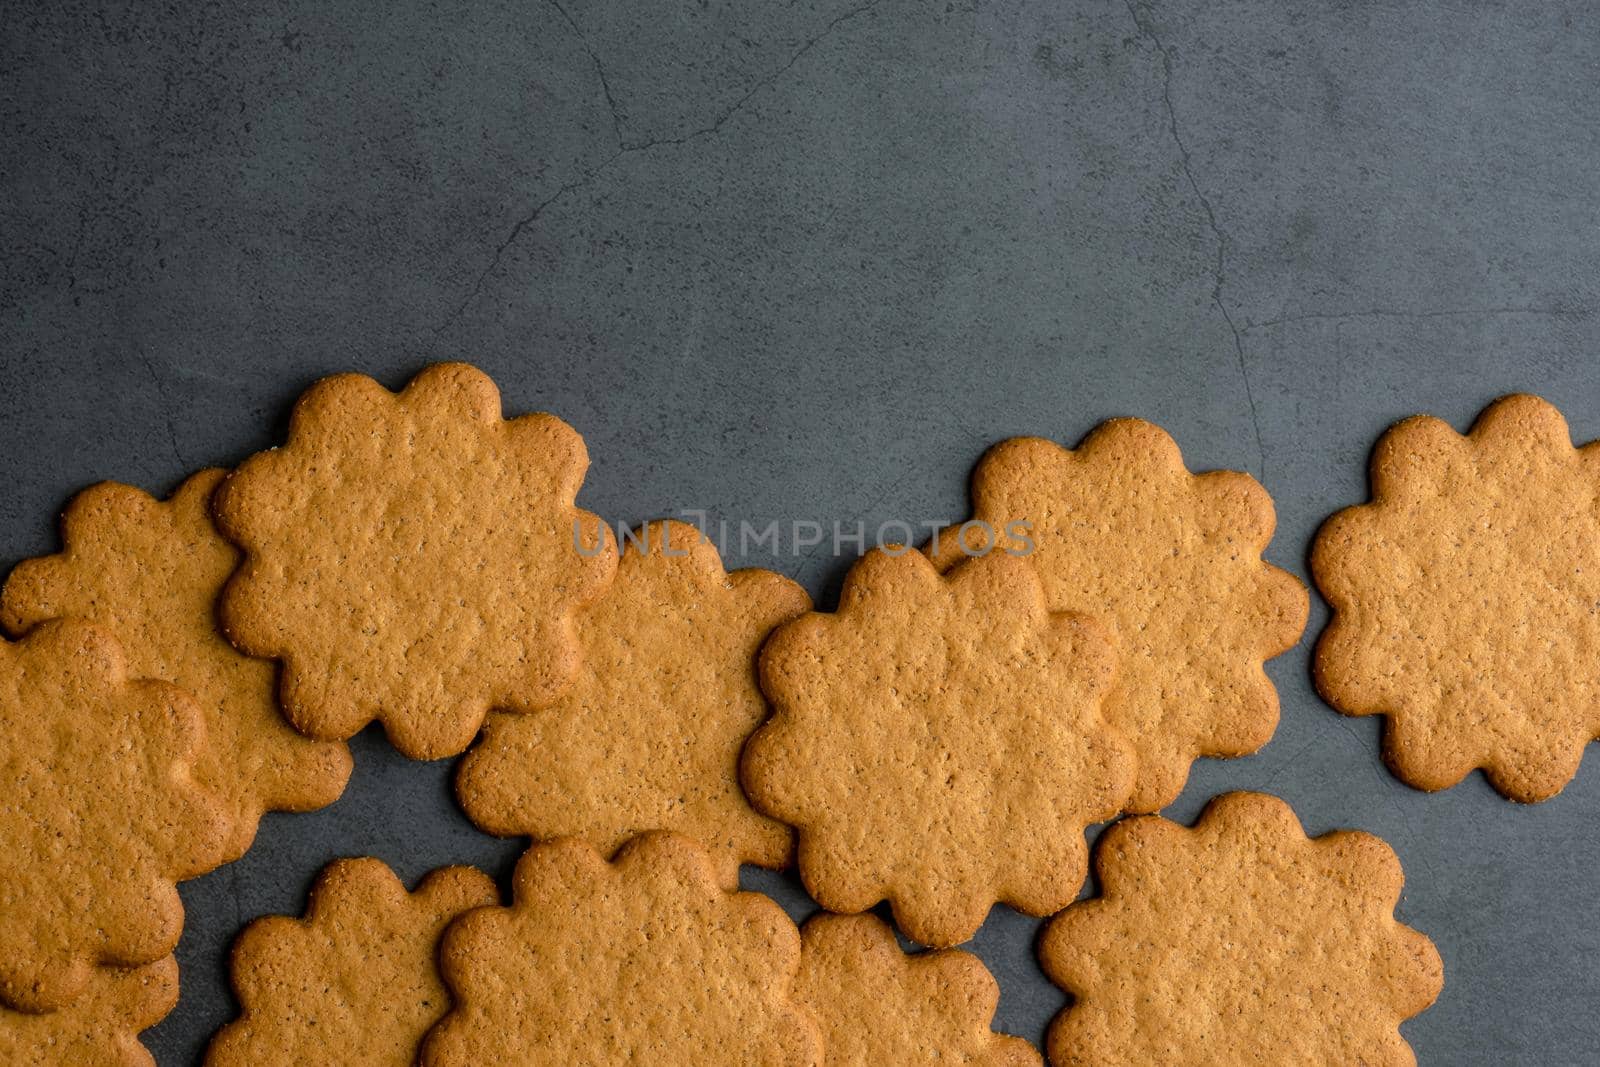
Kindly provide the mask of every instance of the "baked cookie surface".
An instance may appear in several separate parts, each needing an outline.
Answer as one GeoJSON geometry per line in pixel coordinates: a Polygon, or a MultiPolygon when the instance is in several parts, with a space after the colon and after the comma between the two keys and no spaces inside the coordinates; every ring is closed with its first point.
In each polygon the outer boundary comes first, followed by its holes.
{"type": "Polygon", "coordinates": [[[212,526],[209,497],[226,472],[208,469],[188,478],[166,503],[130,486],[103,483],[75,495],[61,517],[63,552],[22,562],[12,571],[0,596],[0,620],[13,636],[49,619],[75,616],[104,627],[119,639],[131,675],[166,680],[195,695],[205,712],[205,743],[197,756],[193,775],[223,803],[234,830],[223,859],[238,859],[250,845],[265,810],[307,811],[327,805],[339,797],[352,769],[348,749],[341,743],[312,741],[296,733],[278,712],[275,665],[237,652],[219,632],[214,601],[238,562],[239,554],[212,526]]]}
{"type": "Polygon", "coordinates": [[[646,1063],[661,1067],[816,1067],[824,1061],[815,1023],[790,1000],[790,986],[799,964],[800,938],[795,926],[775,903],[759,894],[722,890],[714,864],[699,846],[675,834],[650,834],[628,843],[609,864],[590,846],[575,839],[532,847],[517,865],[513,906],[478,910],[450,927],[441,946],[441,964],[456,1005],[427,1038],[421,1062],[426,1067],[461,1067],[486,1063],[544,1065],[646,1063]]]}
{"type": "Polygon", "coordinates": [[[967,525],[945,529],[926,549],[942,570],[985,548],[1026,554],[1043,580],[1050,609],[1091,613],[1113,632],[1120,650],[1120,671],[1106,702],[1106,718],[1128,735],[1139,755],[1139,773],[1129,811],[1154,812],[1179,796],[1195,757],[1235,757],[1255,752],[1271,738],[1278,720],[1278,693],[1261,665],[1298,642],[1310,610],[1307,592],[1297,578],[1261,559],[1275,527],[1275,507],[1265,490],[1247,474],[1227,470],[1190,474],[1174,441],[1163,429],[1139,419],[1121,418],[1102,423],[1072,451],[1041,438],[1015,438],[996,445],[983,457],[972,478],[973,516],[967,525]]]}
{"type": "Polygon", "coordinates": [[[439,364],[422,371],[397,395],[363,375],[344,374],[316,383],[296,402],[285,446],[253,456],[223,482],[213,502],[220,527],[246,556],[220,601],[224,630],[242,651],[283,661],[281,702],[290,721],[310,737],[343,741],[374,719],[382,722],[395,748],[416,759],[456,755],[468,746],[490,707],[529,710],[559,696],[578,668],[571,612],[602,594],[616,566],[615,541],[601,521],[573,505],[589,460],[582,439],[565,422],[544,413],[503,420],[498,390],[484,374],[464,364],[439,364]]]}
{"type": "Polygon", "coordinates": [[[156,962],[174,951],[184,915],[175,882],[206,872],[220,863],[231,831],[219,800],[191,780],[192,767],[204,743],[204,714],[194,696],[163,682],[129,679],[124,655],[110,632],[80,620],[57,620],[35,627],[17,642],[0,641],[0,775],[9,790],[0,818],[0,1002],[28,1012],[65,1008],[86,986],[99,963],[130,967],[156,962]]]}
{"type": "Polygon", "coordinates": [[[178,966],[170,957],[138,968],[97,968],[89,977],[81,993],[63,1009],[34,1015],[0,1007],[0,1063],[22,1067],[156,1067],[152,1056],[139,1040],[139,1033],[165,1018],[177,1004],[179,992],[178,966]]]}
{"type": "Polygon", "coordinates": [[[1558,794],[1576,773],[1588,742],[1600,736],[1600,469],[1600,442],[1574,449],[1565,420],[1555,408],[1537,397],[1513,394],[1488,406],[1465,436],[1436,418],[1420,416],[1401,421],[1382,437],[1371,456],[1371,502],[1336,513],[1318,532],[1311,557],[1314,580],[1335,611],[1314,655],[1315,680],[1323,698],[1348,715],[1386,714],[1384,753],[1387,764],[1403,781],[1427,791],[1447,788],[1481,767],[1496,790],[1517,801],[1538,802],[1558,794]]]}
{"type": "Polygon", "coordinates": [[[561,699],[534,712],[491,714],[480,742],[464,759],[457,775],[457,795],[466,813],[481,829],[504,836],[528,835],[537,840],[581,836],[609,857],[627,840],[649,830],[673,830],[704,844],[718,865],[725,885],[736,888],[740,862],[780,868],[792,851],[789,828],[754,811],[739,786],[738,763],[744,743],[769,713],[756,681],[756,651],[774,627],[810,609],[810,599],[797,584],[771,572],[752,569],[726,573],[715,546],[691,525],[668,521],[648,524],[625,542],[615,581],[602,599],[579,613],[575,623],[582,661],[576,681],[561,699]]]}
{"type": "Polygon", "coordinates": [[[999,987],[980,959],[964,951],[951,949],[908,955],[901,950],[891,927],[872,915],[840,916],[823,914],[810,919],[802,930],[801,970],[795,984],[795,999],[811,1013],[821,1029],[829,1067],[885,1067],[889,1065],[934,1063],[980,1067],[1037,1067],[1043,1060],[1026,1040],[993,1032],[989,1027],[999,999],[999,987]]]}
{"type": "Polygon", "coordinates": [[[1085,616],[1049,612],[1041,583],[1026,560],[1000,553],[977,558],[941,576],[921,553],[875,551],[858,560],[846,578],[837,613],[813,613],[779,628],[761,652],[761,685],[775,708],[773,718],[748,742],[742,768],[745,787],[755,807],[798,828],[799,872],[812,896],[829,911],[854,914],[887,898],[900,928],[918,943],[943,947],[970,939],[996,901],[1034,915],[1050,914],[1076,898],[1087,871],[1085,828],[1119,812],[1133,784],[1136,762],[1128,740],[1100,714],[1118,659],[1108,634],[1085,616]]]}
{"type": "Polygon", "coordinates": [[[1076,999],[1051,1026],[1047,1048],[1055,1067],[1171,1064],[1223,1067],[1245,1063],[1407,1065],[1416,1061],[1397,1026],[1431,1005],[1443,986],[1442,963],[1431,941],[1392,916],[1405,879],[1389,846],[1370,834],[1343,830],[1308,839],[1287,803],[1264,794],[1234,793],[1213,799],[1193,829],[1152,815],[1125,819],[1104,832],[1095,850],[1100,896],[1073,905],[1048,924],[1040,942],[1040,961],[1047,975],[1076,999]]]}
{"type": "Polygon", "coordinates": [[[448,867],[430,873],[411,894],[383,862],[365,858],[336,861],[324,869],[313,887],[305,918],[270,916],[251,923],[235,942],[230,969],[242,1015],[216,1033],[206,1053],[207,1067],[230,1067],[276,1063],[328,1063],[351,1067],[412,1067],[422,1038],[450,1007],[436,961],[438,941],[450,922],[471,909],[499,903],[491,878],[470,867],[448,867]]]}

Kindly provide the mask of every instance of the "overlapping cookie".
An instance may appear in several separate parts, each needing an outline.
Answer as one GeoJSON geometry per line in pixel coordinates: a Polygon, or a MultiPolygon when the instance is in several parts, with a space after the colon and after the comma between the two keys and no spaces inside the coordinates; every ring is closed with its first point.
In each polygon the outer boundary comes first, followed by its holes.
{"type": "Polygon", "coordinates": [[[1386,432],[1371,460],[1372,501],[1333,515],[1318,533],[1312,553],[1312,575],[1335,612],[1316,649],[1315,678],[1324,698],[1348,715],[1387,715],[1385,760],[1399,777],[1419,789],[1443,790],[1481,766],[1495,789],[1515,800],[1536,803],[1558,794],[1576,773],[1587,744],[1600,735],[1600,472],[1600,442],[1574,449],[1565,420],[1554,407],[1534,396],[1512,395],[1490,405],[1465,436],[1431,416],[1407,419],[1386,432]]]}
{"type": "Polygon", "coordinates": [[[902,952],[890,927],[872,915],[820,915],[809,920],[802,931],[801,969],[794,988],[796,1000],[811,1013],[821,1029],[828,1067],[882,1067],[905,1064],[966,1064],[975,1067],[1039,1067],[1041,1055],[1024,1039],[994,1033],[989,1027],[1000,996],[997,983],[977,957],[954,948],[911,955],[902,952]]]}
{"type": "Polygon", "coordinates": [[[342,1067],[412,1067],[422,1039],[450,1006],[436,963],[437,942],[448,923],[469,910],[499,902],[493,880],[473,868],[453,867],[436,870],[411,894],[385,864],[372,858],[331,863],[316,880],[304,919],[273,916],[252,922],[234,945],[231,976],[243,1013],[216,1034],[207,1051],[207,1067],[253,1067],[263,1063],[338,1064],[342,1067]]]}
{"type": "Polygon", "coordinates": [[[1106,718],[1131,738],[1139,757],[1138,779],[1128,810],[1154,812],[1179,796],[1194,758],[1240,756],[1256,751],[1272,737],[1278,719],[1278,694],[1261,665],[1298,641],[1310,609],[1306,590],[1292,575],[1260,559],[1276,525],[1273,503],[1263,488],[1247,474],[1229,471],[1190,474],[1171,436],[1147,421],[1123,418],[1103,423],[1071,451],[1041,438],[1016,438],[995,446],[984,456],[972,479],[973,518],[940,533],[926,550],[943,570],[974,553],[998,550],[1026,555],[1040,573],[1051,610],[1092,613],[1112,631],[1120,649],[1120,671],[1106,702],[1106,718]]]}
{"type": "Polygon", "coordinates": [[[581,1063],[646,1063],[661,1067],[815,1067],[824,1061],[820,1037],[808,1015],[791,1001],[790,988],[801,957],[799,931],[776,904],[759,894],[725,891],[716,866],[702,848],[679,835],[656,833],[633,840],[608,864],[594,848],[574,839],[533,847],[518,863],[512,907],[481,909],[462,917],[446,933],[439,957],[455,1006],[424,1042],[423,1067],[464,1067],[486,1063],[564,1066],[581,1063]]]}
{"type": "Polygon", "coordinates": [[[922,944],[946,946],[970,939],[996,901],[1038,916],[1056,911],[1076,897],[1086,874],[1085,828],[1118,813],[1133,786],[1136,762],[1129,742],[1100,715],[1117,664],[1115,645],[1088,617],[1049,611],[1042,583],[1027,560],[997,552],[971,561],[942,576],[919,552],[877,550],[862,558],[846,577],[837,614],[813,613],[781,627],[763,649],[761,683],[776,712],[746,747],[742,781],[757,808],[798,828],[800,874],[812,896],[830,911],[852,913],[888,898],[899,927],[922,944]]]}
{"type": "Polygon", "coordinates": [[[304,811],[323,806],[339,797],[352,767],[344,744],[308,740],[290,728],[278,711],[274,664],[240,654],[221,635],[215,621],[215,600],[238,561],[238,553],[213,527],[208,502],[226,472],[207,469],[191,477],[164,503],[130,486],[105,483],[78,493],[62,515],[62,553],[21,562],[11,573],[0,596],[0,619],[13,635],[60,616],[88,619],[118,636],[132,675],[166,680],[197,696],[205,715],[205,743],[197,755],[193,776],[219,798],[234,829],[223,858],[234,860],[247,851],[264,810],[304,811]]]}
{"type": "Polygon", "coordinates": [[[503,420],[498,390],[484,374],[463,364],[439,364],[425,370],[397,395],[365,376],[344,374],[318,382],[295,405],[286,446],[251,457],[221,485],[214,502],[219,525],[246,555],[220,602],[224,629],[242,651],[283,661],[281,701],[291,723],[311,737],[341,741],[377,719],[400,751],[417,759],[452,756],[467,748],[490,707],[527,711],[558,697],[576,673],[578,656],[571,613],[601,595],[616,566],[615,542],[601,521],[573,505],[589,460],[581,438],[561,420],[543,413],[503,420]]]}
{"type": "MultiPolygon", "coordinates": [[[[1442,967],[1430,941],[1392,916],[1403,878],[1392,852],[1374,837],[1345,831],[1309,841],[1284,803],[1252,793],[1217,798],[1192,830],[1145,815],[1109,829],[1096,853],[1102,896],[1080,904],[1087,824],[1171,801],[1197,756],[1247,754],[1272,735],[1278,700],[1261,664],[1296,641],[1308,610],[1302,586],[1260,558],[1275,524],[1271,499],[1246,474],[1190,474],[1166,433],[1137,419],[1106,422],[1074,450],[1023,438],[993,448],[973,477],[974,518],[919,552],[877,550],[852,567],[836,613],[815,613],[796,584],[764,571],[726,572],[715,548],[684,523],[648,523],[619,556],[603,523],[574,505],[588,460],[580,437],[552,415],[503,419],[495,386],[470,366],[443,363],[394,394],[358,374],[318,382],[297,404],[286,447],[190,479],[167,502],[109,483],[79,494],[63,517],[63,552],[18,565],[0,596],[0,683],[0,757],[20,790],[0,825],[0,1062],[148,1065],[137,1035],[176,1001],[177,881],[244,853],[263,812],[329,804],[351,771],[344,739],[374,720],[409,757],[457,755],[489,723],[456,780],[460,803],[482,829],[541,840],[520,861],[510,908],[479,871],[436,871],[412,894],[377,860],[339,861],[322,873],[304,918],[254,922],[236,942],[232,973],[243,1011],[212,1040],[206,1063],[427,1064],[626,1062],[763,1065],[953,1062],[1019,1067],[1041,1061],[1029,1044],[990,1029],[999,991],[977,957],[951,950],[908,955],[874,916],[820,916],[800,933],[770,899],[736,891],[740,862],[781,866],[798,832],[800,876],[825,908],[857,913],[885,899],[908,936],[937,947],[966,941],[998,901],[1053,920],[1039,948],[1047,973],[1077,998],[1050,1030],[1052,1063],[1415,1062],[1397,1027],[1438,996],[1442,967]]],[[[1573,448],[1558,413],[1533,397],[1500,400],[1464,438],[1435,420],[1409,420],[1387,434],[1373,461],[1373,501],[1329,520],[1312,564],[1337,613],[1317,652],[1318,687],[1346,712],[1389,714],[1388,759],[1408,782],[1439,789],[1480,765],[1506,795],[1533,801],[1559,792],[1600,727],[1585,668],[1600,634],[1600,447],[1573,448]]]]}
{"type": "Polygon", "coordinates": [[[790,858],[789,828],[752,810],[738,783],[738,762],[745,741],[768,715],[756,678],[756,652],[773,627],[808,610],[811,602],[800,586],[774,573],[752,569],[726,573],[714,545],[688,524],[668,521],[648,524],[626,541],[614,584],[602,599],[579,614],[575,624],[582,661],[577,680],[561,699],[535,712],[491,714],[481,741],[464,759],[457,778],[457,796],[477,826],[497,835],[528,835],[537,840],[582,836],[610,857],[625,841],[647,830],[673,830],[703,843],[717,863],[725,886],[736,886],[740,862],[779,868],[790,858]]]}
{"type": "Polygon", "coordinates": [[[164,682],[129,679],[123,652],[109,632],[86,622],[62,619],[37,626],[16,643],[0,641],[0,752],[8,793],[0,818],[0,1002],[31,1013],[67,1007],[85,989],[99,963],[128,967],[153,963],[170,954],[178,941],[183,913],[175,883],[218,865],[232,832],[218,799],[192,781],[192,767],[204,743],[204,713],[193,696],[164,682]]]}
{"type": "Polygon", "coordinates": [[[179,991],[177,962],[170,957],[138,968],[98,968],[90,974],[81,993],[62,1009],[35,1015],[0,1007],[0,1063],[22,1067],[155,1067],[155,1061],[139,1040],[139,1033],[165,1018],[177,1003],[179,991]]]}
{"type": "Polygon", "coordinates": [[[1442,987],[1442,963],[1429,938],[1397,922],[1392,914],[1404,881],[1400,866],[1390,847],[1369,834],[1342,830],[1309,840],[1286,803],[1263,794],[1237,793],[1215,798],[1192,829],[1152,815],[1126,819],[1109,828],[1096,847],[1100,896],[1071,906],[1047,926],[1039,947],[1045,972],[1075,998],[1049,1031],[1048,1052],[1055,1067],[1168,1064],[1221,1065],[1256,1063],[1406,1065],[1416,1062],[1397,1025],[1431,1005],[1442,987]]]}

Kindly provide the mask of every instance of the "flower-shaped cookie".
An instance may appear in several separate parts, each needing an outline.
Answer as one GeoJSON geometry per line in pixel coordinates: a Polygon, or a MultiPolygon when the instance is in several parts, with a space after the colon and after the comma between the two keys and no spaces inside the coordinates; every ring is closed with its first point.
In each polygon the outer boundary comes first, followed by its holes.
{"type": "Polygon", "coordinates": [[[1214,799],[1193,829],[1151,815],[1127,819],[1107,830],[1096,847],[1096,870],[1102,895],[1074,905],[1048,924],[1039,946],[1043,969],[1076,1000],[1052,1025],[1047,1048],[1055,1067],[1172,1064],[1224,1066],[1243,1063],[1409,1065],[1415,1060],[1397,1025],[1431,1005],[1443,986],[1441,960],[1429,939],[1393,918],[1404,877],[1395,855],[1381,839],[1345,830],[1308,840],[1289,806],[1273,796],[1237,792],[1214,799]]]}
{"type": "Polygon", "coordinates": [[[108,632],[82,621],[64,620],[41,624],[16,643],[0,641],[0,777],[9,789],[0,818],[0,1001],[27,1012],[63,1008],[85,988],[97,963],[134,967],[154,962],[173,952],[184,914],[174,882],[206,872],[218,864],[231,831],[218,800],[191,780],[191,767],[203,743],[203,712],[194,697],[164,682],[129,680],[121,648],[108,632]]]}
{"type": "Polygon", "coordinates": [[[1117,660],[1113,642],[1087,617],[1049,611],[1041,584],[1026,560],[1000,553],[975,559],[942,577],[921,553],[875,551],[862,558],[847,575],[837,614],[814,613],[779,628],[761,654],[761,680],[776,713],[746,746],[742,779],[756,807],[799,828],[799,873],[814,898],[831,912],[860,912],[887,897],[902,930],[921,943],[943,947],[969,939],[997,900],[1036,916],[1056,911],[1076,897],[1086,873],[1085,827],[1120,811],[1134,780],[1135,758],[1127,739],[1100,716],[1117,660]]]}
{"type": "Polygon", "coordinates": [[[226,472],[209,469],[192,476],[165,504],[132,487],[108,483],[89,488],[74,498],[62,516],[63,553],[19,563],[7,580],[0,601],[0,619],[13,635],[45,620],[71,616],[100,624],[119,638],[131,675],[166,680],[197,696],[206,714],[205,743],[196,760],[193,776],[223,803],[234,831],[223,859],[237,859],[249,848],[264,810],[304,811],[324,806],[339,797],[352,767],[344,744],[308,740],[290,728],[277,709],[275,665],[240,654],[221,635],[215,621],[215,600],[238,561],[238,553],[212,526],[208,501],[226,472]]]}
{"type": "Polygon", "coordinates": [[[973,520],[942,532],[927,549],[942,569],[998,543],[1005,551],[1028,555],[1043,580],[1050,609],[1093,613],[1115,634],[1122,662],[1104,713],[1133,741],[1139,757],[1138,781],[1127,808],[1138,813],[1156,811],[1179,796],[1196,756],[1231,757],[1253,753],[1270,739],[1278,721],[1278,694],[1261,665],[1299,640],[1309,610],[1307,591],[1295,577],[1260,559],[1276,525],[1272,500],[1253,477],[1229,470],[1190,474],[1173,439],[1158,426],[1136,419],[1114,419],[1099,426],[1073,451],[1037,437],[1000,442],[986,454],[972,477],[973,520]]]}
{"type": "Polygon", "coordinates": [[[0,1064],[33,1067],[155,1067],[155,1061],[139,1040],[140,1032],[165,1018],[177,1003],[179,991],[178,968],[174,959],[170,957],[139,968],[96,968],[81,993],[62,1009],[41,1014],[29,1014],[0,1007],[0,1064]]]}
{"type": "Polygon", "coordinates": [[[740,862],[782,867],[792,851],[789,829],[751,809],[738,783],[738,762],[745,741],[769,714],[756,681],[756,652],[773,627],[808,610],[811,601],[798,585],[776,574],[754,569],[725,573],[715,546],[687,523],[659,522],[646,525],[625,543],[615,582],[605,596],[576,618],[581,664],[576,683],[558,702],[532,713],[490,715],[482,740],[464,760],[457,781],[457,796],[472,821],[490,833],[547,839],[581,836],[609,856],[636,834],[659,829],[679,832],[704,844],[722,870],[724,884],[736,888],[740,862]]]}
{"type": "Polygon", "coordinates": [[[456,1005],[425,1041],[421,1063],[427,1067],[512,1063],[522,1066],[627,1063],[682,1067],[712,1064],[745,1067],[817,1067],[823,1050],[813,1021],[790,1000],[790,986],[799,964],[800,938],[795,926],[775,903],[759,894],[723,891],[713,862],[699,846],[677,835],[658,833],[633,840],[608,864],[591,846],[574,839],[534,847],[518,862],[512,907],[481,909],[458,920],[446,933],[439,958],[456,1005]]]}
{"type": "Polygon", "coordinates": [[[802,966],[795,984],[795,999],[810,1012],[821,1028],[829,1067],[882,1067],[905,1064],[965,1064],[974,1067],[1038,1067],[1042,1058],[1026,1040],[994,1033],[989,1027],[1000,995],[997,983],[977,957],[954,948],[908,956],[902,952],[890,927],[872,915],[839,916],[823,914],[809,920],[802,932],[802,966]]]}
{"type": "Polygon", "coordinates": [[[557,418],[541,414],[503,420],[498,391],[483,373],[462,364],[439,364],[424,370],[398,395],[360,374],[321,380],[294,408],[287,445],[250,458],[222,484],[214,502],[224,534],[245,550],[245,560],[220,602],[224,628],[241,650],[283,661],[281,702],[291,723],[311,737],[342,741],[376,718],[400,752],[417,759],[456,755],[469,745],[490,706],[525,711],[557,697],[578,668],[571,613],[602,593],[616,566],[615,542],[597,518],[573,506],[588,460],[581,437],[557,418]]]}
{"type": "Polygon", "coordinates": [[[1407,783],[1426,790],[1446,789],[1480,766],[1496,790],[1520,802],[1544,801],[1561,791],[1577,770],[1586,746],[1600,731],[1600,442],[1574,449],[1565,421],[1555,408],[1536,397],[1514,394],[1490,405],[1465,437],[1437,418],[1416,416],[1392,427],[1377,444],[1371,463],[1372,501],[1336,514],[1319,531],[1312,554],[1312,574],[1335,614],[1317,647],[1314,675],[1323,697],[1348,715],[1387,714],[1384,748],[1388,765],[1407,783]]]}
{"type": "Polygon", "coordinates": [[[207,1051],[206,1067],[328,1063],[348,1067],[411,1067],[423,1038],[450,1006],[436,963],[437,943],[448,924],[466,911],[499,903],[491,878],[470,867],[449,867],[432,872],[411,894],[385,864],[373,858],[334,861],[317,878],[304,919],[272,916],[253,922],[236,941],[231,962],[232,980],[243,1014],[218,1032],[207,1051]]]}

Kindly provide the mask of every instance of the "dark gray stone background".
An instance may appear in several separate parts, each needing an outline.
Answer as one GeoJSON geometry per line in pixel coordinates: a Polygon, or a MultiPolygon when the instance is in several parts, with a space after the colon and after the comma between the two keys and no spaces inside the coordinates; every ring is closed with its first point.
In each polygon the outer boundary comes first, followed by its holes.
{"type": "MultiPolygon", "coordinates": [[[[201,465],[232,462],[281,439],[292,399],[322,373],[361,368],[394,388],[431,359],[468,357],[495,375],[511,412],[547,408],[582,430],[595,460],[581,502],[614,520],[636,521],[694,507],[737,521],[961,518],[970,468],[990,442],[1025,432],[1072,442],[1106,416],[1139,414],[1171,430],[1193,468],[1241,467],[1263,478],[1280,509],[1271,558],[1303,576],[1309,539],[1326,514],[1364,498],[1367,452],[1389,421],[1422,410],[1464,426],[1497,393],[1534,389],[1564,409],[1579,440],[1600,436],[1597,298],[1600,28],[1582,4],[1021,3],[820,0],[779,4],[546,0],[454,8],[408,0],[400,4],[5,4],[0,17],[0,240],[0,496],[1,564],[55,548],[54,516],[72,491],[106,477],[164,492],[201,465]]],[[[1256,787],[1287,797],[1311,831],[1362,827],[1394,844],[1409,876],[1400,916],[1437,940],[1447,967],[1443,998],[1405,1029],[1424,1064],[1594,1064],[1600,1044],[1600,770],[1591,763],[1558,799],[1527,809],[1497,798],[1478,775],[1439,796],[1408,790],[1378,762],[1379,721],[1344,719],[1318,700],[1308,680],[1308,649],[1326,614],[1316,600],[1307,639],[1269,667],[1284,701],[1278,737],[1255,759],[1202,763],[1170,815],[1188,821],[1215,792],[1256,787]]],[[[232,1016],[224,953],[242,924],[263,913],[299,913],[312,875],[335,855],[376,854],[413,881],[436,864],[470,861],[505,875],[520,846],[475,833],[449,798],[450,764],[408,764],[371,731],[356,739],[357,771],[344,799],[320,814],[269,817],[248,857],[184,887],[183,1001],[147,1038],[162,1064],[195,1063],[209,1033],[232,1016]]],[[[1003,985],[998,1026],[1037,1040],[1062,1001],[1032,962],[1036,922],[998,909],[974,944],[1003,985]]],[[[829,606],[849,561],[824,552],[730,558],[792,573],[829,606]]],[[[758,874],[749,882],[806,911],[792,880],[758,874]]]]}

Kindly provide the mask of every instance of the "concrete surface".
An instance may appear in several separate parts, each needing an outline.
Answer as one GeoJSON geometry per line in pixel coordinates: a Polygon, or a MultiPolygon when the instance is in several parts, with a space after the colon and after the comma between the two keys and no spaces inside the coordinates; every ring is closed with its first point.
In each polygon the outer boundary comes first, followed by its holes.
{"type": "MultiPolygon", "coordinates": [[[[296,393],[323,372],[362,368],[393,386],[436,357],[470,357],[499,379],[510,410],[552,409],[585,433],[595,462],[582,503],[628,522],[696,507],[733,520],[926,521],[963,515],[967,472],[988,443],[1021,432],[1073,441],[1105,416],[1136,413],[1172,430],[1194,468],[1239,467],[1261,476],[1280,506],[1272,558],[1298,573],[1319,520],[1365,494],[1365,455],[1388,421],[1421,410],[1464,424],[1497,393],[1535,389],[1565,409],[1580,440],[1600,436],[1597,302],[1600,28],[1586,5],[1498,3],[995,3],[904,0],[615,4],[568,0],[456,6],[400,4],[7,4],[0,20],[0,529],[0,563],[54,548],[53,516],[72,490],[106,477],[164,492],[200,465],[232,462],[279,439],[296,393]]],[[[1307,680],[1308,645],[1326,615],[1317,603],[1307,641],[1271,666],[1283,697],[1282,729],[1258,758],[1200,765],[1172,814],[1187,821],[1214,792],[1261,787],[1289,798],[1311,831],[1359,826],[1394,843],[1410,876],[1400,915],[1437,939],[1448,967],[1444,997],[1405,1029],[1423,1064],[1594,1064],[1600,1048],[1600,771],[1591,764],[1558,799],[1530,810],[1499,800],[1479,777],[1438,796],[1409,791],[1377,761],[1378,721],[1344,719],[1318,701],[1307,680]]],[[[308,881],[330,857],[371,852],[413,879],[442,862],[476,862],[504,875],[518,846],[474,833],[449,800],[449,766],[408,764],[367,733],[348,795],[321,814],[271,817],[247,858],[187,886],[182,1004],[147,1040],[162,1064],[194,1064],[210,1032],[234,1014],[223,967],[232,936],[255,915],[300,911],[308,881]]],[[[975,944],[1003,984],[999,1026],[1036,1040],[1062,1001],[1031,961],[1036,923],[999,910],[975,944]]],[[[849,561],[762,551],[729,561],[785,569],[828,604],[849,561]]],[[[807,907],[788,879],[754,876],[799,913],[807,907]]]]}

